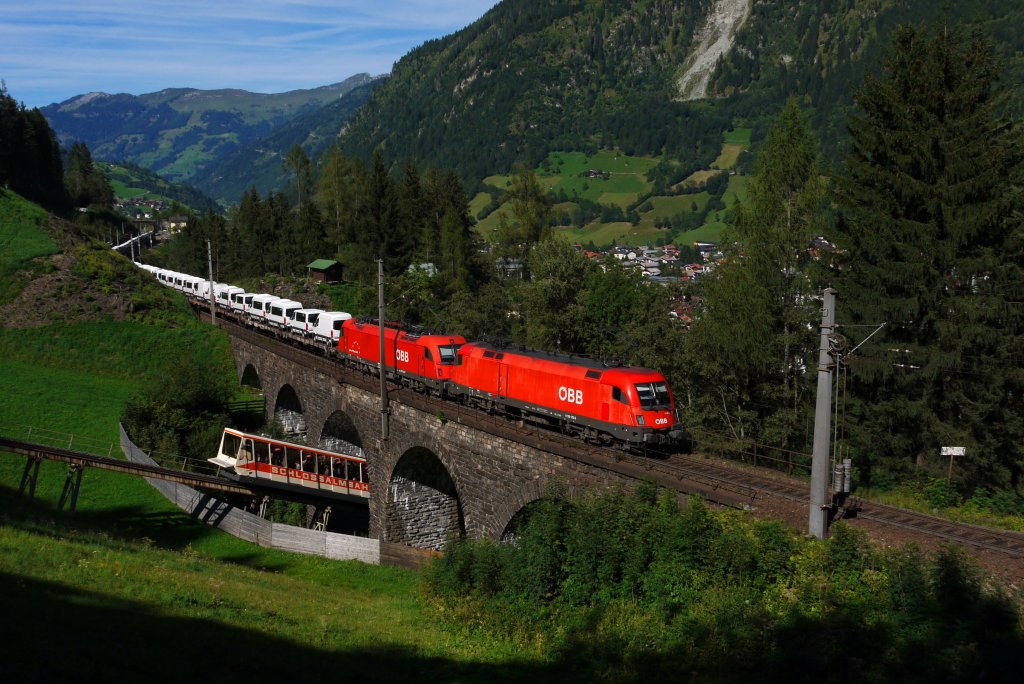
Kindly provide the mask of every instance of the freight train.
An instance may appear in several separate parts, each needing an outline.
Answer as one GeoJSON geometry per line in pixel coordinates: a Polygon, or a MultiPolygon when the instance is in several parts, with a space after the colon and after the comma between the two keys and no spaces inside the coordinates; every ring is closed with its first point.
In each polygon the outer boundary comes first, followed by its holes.
{"type": "Polygon", "coordinates": [[[142,264],[162,283],[180,291],[198,303],[213,300],[220,311],[236,321],[297,344],[318,349],[345,364],[367,372],[379,372],[381,357],[380,335],[383,327],[385,369],[389,378],[412,389],[514,418],[531,421],[581,438],[589,442],[626,448],[679,445],[684,437],[668,383],[660,372],[643,368],[608,365],[588,359],[521,349],[503,348],[468,340],[458,335],[433,334],[398,324],[353,318],[349,313],[306,308],[299,302],[258,293],[142,264]]]}

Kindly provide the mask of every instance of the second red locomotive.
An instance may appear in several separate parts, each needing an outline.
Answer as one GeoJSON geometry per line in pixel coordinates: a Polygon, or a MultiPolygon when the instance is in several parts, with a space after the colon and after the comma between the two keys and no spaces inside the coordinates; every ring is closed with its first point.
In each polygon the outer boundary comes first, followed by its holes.
{"type": "MultiPolygon", "coordinates": [[[[457,350],[466,342],[465,338],[455,335],[426,334],[394,324],[387,324],[383,327],[385,343],[384,356],[387,373],[419,390],[429,390],[438,395],[443,395],[446,382],[450,376],[457,350]]],[[[338,352],[369,368],[378,368],[380,361],[380,327],[376,320],[352,320],[343,324],[338,343],[338,352]]]]}

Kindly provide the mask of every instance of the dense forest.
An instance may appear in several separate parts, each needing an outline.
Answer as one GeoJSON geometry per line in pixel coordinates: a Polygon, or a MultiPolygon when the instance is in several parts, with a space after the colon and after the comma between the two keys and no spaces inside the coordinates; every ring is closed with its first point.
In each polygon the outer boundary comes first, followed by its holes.
{"type": "Polygon", "coordinates": [[[0,184],[56,212],[66,212],[72,207],[95,207],[100,210],[107,209],[113,204],[113,192],[108,181],[94,164],[88,147],[83,143],[75,143],[66,151],[61,149],[46,119],[37,108],[29,109],[17,103],[7,91],[5,84],[0,83],[0,184]]]}
{"type": "Polygon", "coordinates": [[[60,150],[53,133],[45,118],[37,108],[29,110],[16,102],[7,91],[5,84],[0,84],[0,151],[0,184],[30,199],[47,206],[58,206],[67,202],[64,187],[60,150]]]}

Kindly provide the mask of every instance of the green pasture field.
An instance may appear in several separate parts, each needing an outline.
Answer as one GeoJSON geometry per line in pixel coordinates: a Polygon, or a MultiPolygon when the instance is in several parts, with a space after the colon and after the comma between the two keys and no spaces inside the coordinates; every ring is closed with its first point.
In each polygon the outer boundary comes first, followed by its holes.
{"type": "Polygon", "coordinates": [[[750,176],[733,175],[729,177],[729,182],[726,190],[723,196],[723,201],[726,206],[730,206],[737,201],[741,203],[746,202],[748,195],[748,185],[750,181],[750,176]]]}
{"type": "Polygon", "coordinates": [[[491,240],[499,224],[500,216],[504,215],[510,219],[512,215],[511,210],[506,206],[501,206],[482,220],[476,224],[475,229],[485,240],[491,240]]]}
{"type": "Polygon", "coordinates": [[[630,156],[611,150],[600,150],[596,154],[589,156],[582,152],[553,152],[549,154],[548,160],[552,169],[557,170],[554,175],[567,176],[575,176],[588,170],[593,169],[614,174],[634,174],[645,175],[657,162],[655,158],[630,156]]]}
{"type": "Polygon", "coordinates": [[[646,225],[642,222],[637,227],[628,222],[616,222],[603,224],[591,224],[581,229],[571,228],[558,228],[555,232],[571,242],[587,243],[592,242],[599,247],[610,246],[613,241],[618,244],[642,245],[654,242],[659,237],[664,235],[664,231],[654,228],[653,222],[646,225]]]}
{"type": "MultiPolygon", "coordinates": [[[[540,183],[547,190],[564,191],[569,198],[574,196],[606,205],[617,205],[625,209],[652,188],[645,175],[659,160],[649,157],[632,157],[609,150],[602,150],[593,155],[577,152],[551,152],[544,164],[535,169],[540,183]],[[608,180],[579,175],[591,169],[611,173],[608,180]]],[[[621,222],[607,224],[593,223],[581,228],[559,228],[558,232],[572,241],[607,246],[613,241],[638,245],[652,243],[665,234],[654,225],[657,219],[692,211],[691,206],[695,201],[700,212],[704,210],[710,197],[707,191],[676,196],[651,197],[652,210],[641,213],[638,225],[621,222]]],[[[724,134],[722,152],[712,168],[695,172],[682,182],[701,183],[720,171],[733,166],[740,152],[749,145],[751,128],[737,128],[724,134]]],[[[721,212],[716,212],[706,225],[687,234],[691,240],[716,241],[724,228],[721,212]]],[[[745,202],[748,177],[731,175],[724,199],[727,205],[737,200],[745,202]]],[[[488,240],[493,236],[503,209],[499,209],[477,223],[476,230],[488,240]]],[[[484,179],[485,184],[504,189],[511,183],[511,175],[494,175],[484,179]]],[[[490,201],[486,193],[479,193],[469,206],[473,215],[490,201]]],[[[570,201],[554,205],[555,214],[573,210],[576,204],[570,201]]]]}
{"type": "Polygon", "coordinates": [[[608,204],[615,203],[624,207],[635,200],[642,194],[649,191],[652,186],[643,176],[628,174],[612,175],[608,180],[575,176],[542,177],[541,181],[544,186],[554,190],[563,190],[568,197],[577,196],[591,201],[608,204]],[[612,199],[603,199],[607,197],[612,199]]]}
{"type": "Polygon", "coordinates": [[[620,207],[624,210],[634,203],[641,193],[639,192],[604,192],[598,197],[597,202],[604,205],[616,205],[620,207]]]}
{"type": "Polygon", "coordinates": [[[720,240],[722,233],[727,227],[725,223],[721,222],[710,222],[694,230],[679,234],[675,239],[675,243],[679,245],[688,244],[692,244],[696,242],[709,242],[716,243],[720,240]]]}
{"type": "Polygon", "coordinates": [[[710,178],[716,175],[719,171],[710,169],[702,169],[694,172],[689,176],[674,187],[684,187],[688,185],[698,185],[704,183],[710,178]]]}
{"type": "Polygon", "coordinates": [[[552,211],[557,215],[564,212],[571,213],[580,206],[574,202],[560,202],[552,205],[552,211]]]}
{"type": "Polygon", "coordinates": [[[692,213],[692,206],[695,202],[699,211],[703,211],[710,199],[709,193],[705,192],[675,196],[661,196],[653,197],[648,200],[652,206],[651,211],[643,213],[641,217],[654,219],[661,218],[668,218],[678,214],[687,213],[692,213]]]}
{"type": "Polygon", "coordinates": [[[116,197],[123,199],[158,199],[170,201],[167,197],[158,193],[155,193],[143,188],[130,187],[121,181],[115,179],[110,181],[116,197]]]}
{"type": "Polygon", "coordinates": [[[646,178],[647,171],[657,163],[653,158],[631,157],[613,151],[603,150],[592,156],[579,152],[554,152],[549,154],[548,161],[553,173],[548,173],[539,168],[537,172],[544,188],[562,190],[569,196],[577,195],[581,198],[605,204],[616,204],[624,208],[633,202],[642,194],[650,191],[652,185],[646,178]],[[600,177],[589,178],[582,174],[591,169],[610,173],[608,180],[600,177]]]}
{"type": "Polygon", "coordinates": [[[184,327],[166,327],[121,321],[95,321],[67,325],[61,324],[43,328],[21,329],[0,328],[0,355],[5,359],[29,362],[41,367],[73,369],[101,376],[140,379],[161,373],[166,366],[168,358],[185,350],[192,354],[204,356],[215,355],[221,359],[224,372],[234,378],[235,372],[226,336],[209,327],[197,323],[184,327]]]}
{"type": "Polygon", "coordinates": [[[483,183],[503,190],[511,184],[511,175],[504,174],[502,175],[494,175],[484,178],[483,183]]]}
{"type": "Polygon", "coordinates": [[[55,254],[58,250],[57,245],[42,228],[42,224],[48,219],[46,213],[36,205],[9,191],[0,189],[0,304],[8,302],[15,298],[31,277],[31,273],[40,267],[33,260],[55,254]]]}
{"type": "Polygon", "coordinates": [[[478,192],[469,203],[469,213],[471,217],[475,217],[482,209],[490,203],[491,197],[489,193],[483,192],[478,192]]]}
{"type": "Polygon", "coordinates": [[[711,169],[718,169],[727,170],[734,167],[741,152],[745,149],[743,145],[726,143],[722,147],[721,153],[711,165],[711,169]]]}
{"type": "Polygon", "coordinates": [[[739,144],[747,147],[750,145],[752,129],[744,127],[737,127],[730,131],[723,132],[723,139],[726,144],[739,144]]]}
{"type": "Polygon", "coordinates": [[[727,170],[734,167],[741,152],[749,148],[751,136],[751,128],[736,128],[731,131],[726,131],[723,135],[723,143],[722,150],[717,159],[712,163],[711,168],[727,170]]]}

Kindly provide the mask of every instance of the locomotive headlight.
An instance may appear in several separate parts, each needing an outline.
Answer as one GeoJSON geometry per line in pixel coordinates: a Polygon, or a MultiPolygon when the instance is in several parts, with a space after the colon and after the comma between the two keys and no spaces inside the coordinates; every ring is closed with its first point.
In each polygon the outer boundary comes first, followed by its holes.
{"type": "Polygon", "coordinates": [[[645,419],[643,415],[638,415],[636,416],[637,420],[637,424],[641,426],[645,426],[645,419]]]}

